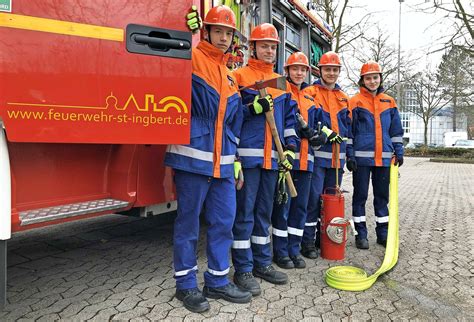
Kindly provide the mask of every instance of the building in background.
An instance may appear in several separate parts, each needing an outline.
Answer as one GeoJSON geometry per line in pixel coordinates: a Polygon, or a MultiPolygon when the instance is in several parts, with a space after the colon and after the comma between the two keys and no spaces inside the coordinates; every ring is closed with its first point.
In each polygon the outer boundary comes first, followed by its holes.
{"type": "MultiPolygon", "coordinates": [[[[404,89],[404,99],[402,112],[400,114],[401,119],[404,132],[404,142],[407,143],[424,144],[424,123],[422,118],[411,111],[417,110],[419,107],[414,90],[404,89]]],[[[448,105],[446,107],[438,111],[428,122],[427,142],[428,145],[437,146],[444,146],[444,134],[453,131],[452,106],[448,105]]],[[[458,132],[463,132],[467,131],[467,119],[464,114],[460,113],[457,117],[456,124],[456,128],[458,132]]]]}

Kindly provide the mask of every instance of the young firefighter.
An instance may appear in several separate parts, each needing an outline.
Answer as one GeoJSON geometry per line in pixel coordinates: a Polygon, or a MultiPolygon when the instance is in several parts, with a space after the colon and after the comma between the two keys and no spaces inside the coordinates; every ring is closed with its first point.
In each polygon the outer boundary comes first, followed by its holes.
{"type": "Polygon", "coordinates": [[[350,128],[351,124],[348,107],[348,97],[341,89],[337,82],[340,73],[341,63],[339,56],[334,52],[327,52],[321,56],[318,66],[320,69],[321,78],[312,85],[306,88],[307,92],[314,98],[316,103],[322,107],[323,123],[322,132],[326,134],[328,139],[327,143],[315,152],[315,158],[308,209],[308,216],[306,222],[303,236],[301,254],[310,259],[318,258],[315,243],[317,244],[319,240],[319,232],[317,232],[319,225],[321,206],[320,197],[325,188],[336,186],[336,166],[338,166],[338,184],[340,185],[342,181],[343,170],[346,156],[351,159],[353,154],[352,145],[352,137],[350,128]],[[339,159],[336,159],[336,149],[339,149],[339,159]],[[348,141],[343,141],[343,137],[347,137],[348,141]]]}
{"type": "Polygon", "coordinates": [[[251,299],[251,294],[238,288],[228,280],[227,275],[229,271],[229,250],[233,240],[232,231],[236,208],[235,196],[234,165],[238,139],[242,122],[242,106],[236,83],[227,68],[223,58],[231,43],[236,26],[234,13],[227,6],[217,6],[210,10],[204,20],[204,33],[206,41],[201,41],[193,51],[192,62],[193,67],[192,84],[191,141],[189,145],[169,145],[165,160],[166,165],[173,168],[178,203],[177,216],[174,226],[174,262],[176,285],[176,296],[191,312],[202,312],[208,310],[210,306],[205,297],[225,300],[237,303],[248,303],[251,299]],[[199,217],[202,209],[208,223],[207,244],[208,270],[204,273],[204,285],[203,294],[197,287],[196,273],[197,269],[197,242],[199,235],[199,217]]]}
{"type": "Polygon", "coordinates": [[[370,60],[361,67],[359,84],[360,92],[351,98],[349,104],[352,115],[352,129],[354,140],[354,148],[355,160],[348,160],[347,166],[348,170],[353,172],[353,185],[354,189],[352,203],[352,213],[357,233],[356,240],[356,247],[360,249],[369,249],[367,234],[365,204],[368,196],[369,182],[371,176],[374,196],[374,207],[376,218],[376,229],[377,243],[386,246],[387,239],[388,219],[389,183],[391,158],[395,154],[395,163],[401,166],[403,162],[403,131],[395,100],[391,97],[385,94],[382,85],[382,70],[379,64],[370,60]]]}
{"type": "MultiPolygon", "coordinates": [[[[268,95],[261,97],[256,90],[243,90],[241,93],[244,106],[244,120],[241,132],[238,152],[242,161],[245,183],[243,189],[237,192],[237,214],[233,230],[234,236],[234,241],[232,245],[232,258],[235,269],[234,282],[240,287],[251,292],[254,296],[260,294],[260,285],[253,276],[259,277],[273,284],[283,284],[287,282],[287,275],[274,269],[271,264],[272,260],[269,231],[274,197],[278,175],[279,166],[291,171],[295,155],[294,152],[298,138],[295,131],[295,120],[294,103],[291,99],[290,94],[284,91],[268,88],[268,95]],[[279,135],[285,150],[285,159],[278,163],[278,156],[269,126],[266,122],[265,112],[273,111],[279,135]]],[[[234,72],[239,86],[245,87],[254,84],[258,81],[271,79],[281,76],[273,72],[277,48],[279,41],[276,28],[272,24],[265,23],[256,27],[251,33],[250,37],[252,56],[249,60],[248,65],[234,72]]]]}
{"type": "Polygon", "coordinates": [[[280,267],[285,269],[306,267],[306,263],[300,254],[300,247],[306,220],[314,158],[313,147],[317,149],[327,141],[324,134],[320,135],[314,130],[318,121],[322,121],[321,109],[315,107],[313,98],[302,90],[309,85],[304,82],[310,67],[305,53],[297,52],[289,56],[285,68],[293,99],[298,103],[298,112],[307,124],[304,128],[297,122],[297,132],[302,141],[297,145],[295,163],[292,171],[292,175],[298,195],[282,205],[276,200],[274,206],[272,218],[273,230],[273,248],[274,262],[280,267]]]}

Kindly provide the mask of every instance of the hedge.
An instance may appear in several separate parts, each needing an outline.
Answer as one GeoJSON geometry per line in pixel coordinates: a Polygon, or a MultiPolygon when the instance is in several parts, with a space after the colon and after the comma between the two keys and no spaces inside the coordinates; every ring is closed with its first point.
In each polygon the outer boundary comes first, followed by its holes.
{"type": "Polygon", "coordinates": [[[419,148],[409,149],[405,149],[405,156],[424,157],[438,157],[457,158],[470,159],[474,159],[474,149],[450,148],[437,148],[421,147],[419,148]]]}

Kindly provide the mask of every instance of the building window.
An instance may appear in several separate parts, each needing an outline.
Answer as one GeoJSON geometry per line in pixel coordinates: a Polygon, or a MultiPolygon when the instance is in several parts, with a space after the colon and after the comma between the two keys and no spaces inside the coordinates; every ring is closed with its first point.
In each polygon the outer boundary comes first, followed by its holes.
{"type": "Polygon", "coordinates": [[[402,125],[402,126],[404,133],[410,133],[410,115],[407,113],[400,113],[400,117],[402,125]]]}
{"type": "Polygon", "coordinates": [[[286,39],[289,43],[297,48],[301,48],[301,32],[297,27],[292,24],[288,22],[287,21],[286,28],[286,39]]]}
{"type": "Polygon", "coordinates": [[[285,50],[285,62],[287,61],[289,56],[294,53],[294,51],[288,47],[286,47],[285,50]]]}

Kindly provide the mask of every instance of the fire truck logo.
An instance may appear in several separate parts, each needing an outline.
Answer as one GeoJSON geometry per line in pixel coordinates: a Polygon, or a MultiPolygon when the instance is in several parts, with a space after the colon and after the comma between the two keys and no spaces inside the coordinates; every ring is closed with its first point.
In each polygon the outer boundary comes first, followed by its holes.
{"type": "Polygon", "coordinates": [[[167,96],[159,100],[157,104],[154,94],[145,94],[145,100],[144,105],[140,104],[132,93],[131,93],[123,107],[119,105],[119,99],[111,93],[105,100],[105,106],[94,106],[72,105],[64,105],[41,103],[10,102],[6,103],[9,105],[20,106],[49,107],[53,108],[57,107],[60,108],[79,109],[100,110],[115,109],[121,111],[126,111],[129,107],[138,111],[147,112],[167,113],[171,110],[174,110],[179,113],[183,113],[187,114],[189,112],[186,103],[180,98],[176,96],[167,96]]]}
{"type": "Polygon", "coordinates": [[[123,111],[129,108],[133,108],[139,111],[147,112],[151,111],[159,113],[165,113],[170,110],[174,110],[179,113],[188,113],[188,109],[186,104],[181,98],[174,96],[167,96],[156,102],[154,94],[145,94],[145,101],[144,105],[139,104],[137,100],[133,94],[130,95],[126,102],[123,106],[118,106],[118,99],[112,94],[106,98],[106,108],[111,107],[115,108],[117,110],[123,111]]]}

